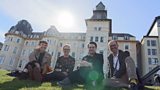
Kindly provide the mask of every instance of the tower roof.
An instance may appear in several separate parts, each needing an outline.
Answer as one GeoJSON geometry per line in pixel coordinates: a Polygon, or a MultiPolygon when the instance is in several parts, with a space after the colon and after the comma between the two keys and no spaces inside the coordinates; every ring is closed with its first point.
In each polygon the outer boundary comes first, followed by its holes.
{"type": "Polygon", "coordinates": [[[101,2],[96,6],[96,10],[93,10],[93,16],[89,19],[94,20],[102,20],[107,19],[107,10],[105,10],[105,5],[101,2]]]}
{"type": "Polygon", "coordinates": [[[33,30],[30,24],[27,20],[20,20],[16,25],[11,27],[9,31],[9,32],[12,31],[17,31],[22,32],[27,35],[32,33],[33,30]]]}
{"type": "Polygon", "coordinates": [[[96,6],[96,10],[105,10],[105,5],[101,2],[96,6]]]}

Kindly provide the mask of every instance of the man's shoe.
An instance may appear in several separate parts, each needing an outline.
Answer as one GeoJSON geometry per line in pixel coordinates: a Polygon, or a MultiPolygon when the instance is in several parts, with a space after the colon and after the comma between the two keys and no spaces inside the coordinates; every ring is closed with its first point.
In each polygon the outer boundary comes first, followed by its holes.
{"type": "Polygon", "coordinates": [[[64,86],[71,85],[70,79],[69,78],[65,78],[64,80],[57,82],[58,85],[62,87],[64,86]]]}
{"type": "Polygon", "coordinates": [[[32,80],[33,80],[33,70],[31,65],[28,65],[27,70],[28,68],[29,79],[32,80]]]}
{"type": "Polygon", "coordinates": [[[130,89],[128,90],[139,90],[138,84],[132,83],[130,83],[129,86],[130,89]]]}
{"type": "Polygon", "coordinates": [[[35,67],[33,71],[34,80],[38,82],[41,82],[42,80],[42,76],[40,71],[39,68],[35,67]]]}

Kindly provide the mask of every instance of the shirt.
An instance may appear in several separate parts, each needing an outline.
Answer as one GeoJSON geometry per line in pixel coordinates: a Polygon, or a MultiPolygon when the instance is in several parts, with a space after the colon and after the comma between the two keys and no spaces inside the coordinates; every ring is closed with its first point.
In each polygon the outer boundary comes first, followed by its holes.
{"type": "Polygon", "coordinates": [[[115,57],[113,54],[113,67],[117,69],[115,70],[119,70],[120,66],[118,57],[118,53],[115,57]],[[117,62],[117,66],[116,64],[117,62]]]}

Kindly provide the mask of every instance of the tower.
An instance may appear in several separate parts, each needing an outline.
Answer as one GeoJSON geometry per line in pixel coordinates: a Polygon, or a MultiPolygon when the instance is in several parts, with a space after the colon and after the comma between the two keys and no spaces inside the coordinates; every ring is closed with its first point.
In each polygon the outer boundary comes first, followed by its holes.
{"type": "Polygon", "coordinates": [[[26,38],[28,34],[32,33],[32,28],[30,24],[25,20],[22,20],[18,22],[17,25],[11,27],[9,31],[5,34],[5,40],[4,44],[2,48],[3,49],[0,54],[1,57],[3,57],[3,61],[2,63],[4,64],[0,65],[1,68],[2,66],[4,69],[11,70],[15,70],[18,64],[21,53],[25,40],[25,38],[26,38]]]}
{"type": "MultiPolygon", "coordinates": [[[[107,18],[107,10],[105,10],[105,7],[103,3],[101,2],[96,6],[96,10],[93,10],[93,14],[91,18],[90,19],[86,19],[86,25],[87,29],[86,34],[85,44],[86,48],[85,46],[86,49],[83,50],[85,50],[84,53],[85,51],[84,55],[85,54],[89,53],[87,51],[87,44],[92,41],[96,42],[98,47],[97,46],[97,51],[98,53],[102,53],[104,56],[105,57],[109,56],[107,55],[108,51],[108,47],[107,44],[108,46],[109,35],[111,32],[111,22],[112,20],[107,18]]],[[[108,58],[104,58],[104,61],[108,61],[106,59],[108,58]]],[[[104,65],[105,68],[108,65],[104,65]]],[[[105,64],[107,63],[105,62],[104,62],[105,64]]]]}

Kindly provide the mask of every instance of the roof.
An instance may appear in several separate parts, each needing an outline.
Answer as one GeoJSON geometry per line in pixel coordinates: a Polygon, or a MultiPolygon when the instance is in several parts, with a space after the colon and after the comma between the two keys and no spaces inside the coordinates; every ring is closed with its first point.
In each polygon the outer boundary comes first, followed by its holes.
{"type": "Polygon", "coordinates": [[[122,37],[127,36],[132,37],[136,37],[132,35],[127,33],[111,33],[110,36],[117,35],[115,36],[122,37]]]}
{"type": "Polygon", "coordinates": [[[8,32],[13,32],[18,31],[27,35],[32,33],[33,30],[31,24],[26,20],[22,20],[18,21],[18,23],[14,26],[12,26],[8,32]]]}
{"type": "Polygon", "coordinates": [[[105,5],[101,2],[96,6],[96,10],[105,10],[105,5]]]}
{"type": "Polygon", "coordinates": [[[151,32],[153,27],[158,19],[160,19],[160,16],[159,16],[155,17],[155,18],[148,32],[146,36],[149,36],[150,32],[151,32]]]}
{"type": "Polygon", "coordinates": [[[93,16],[89,19],[96,19],[94,20],[103,19],[107,19],[107,10],[105,10],[105,5],[101,2],[96,6],[96,10],[93,10],[93,16]]]}

